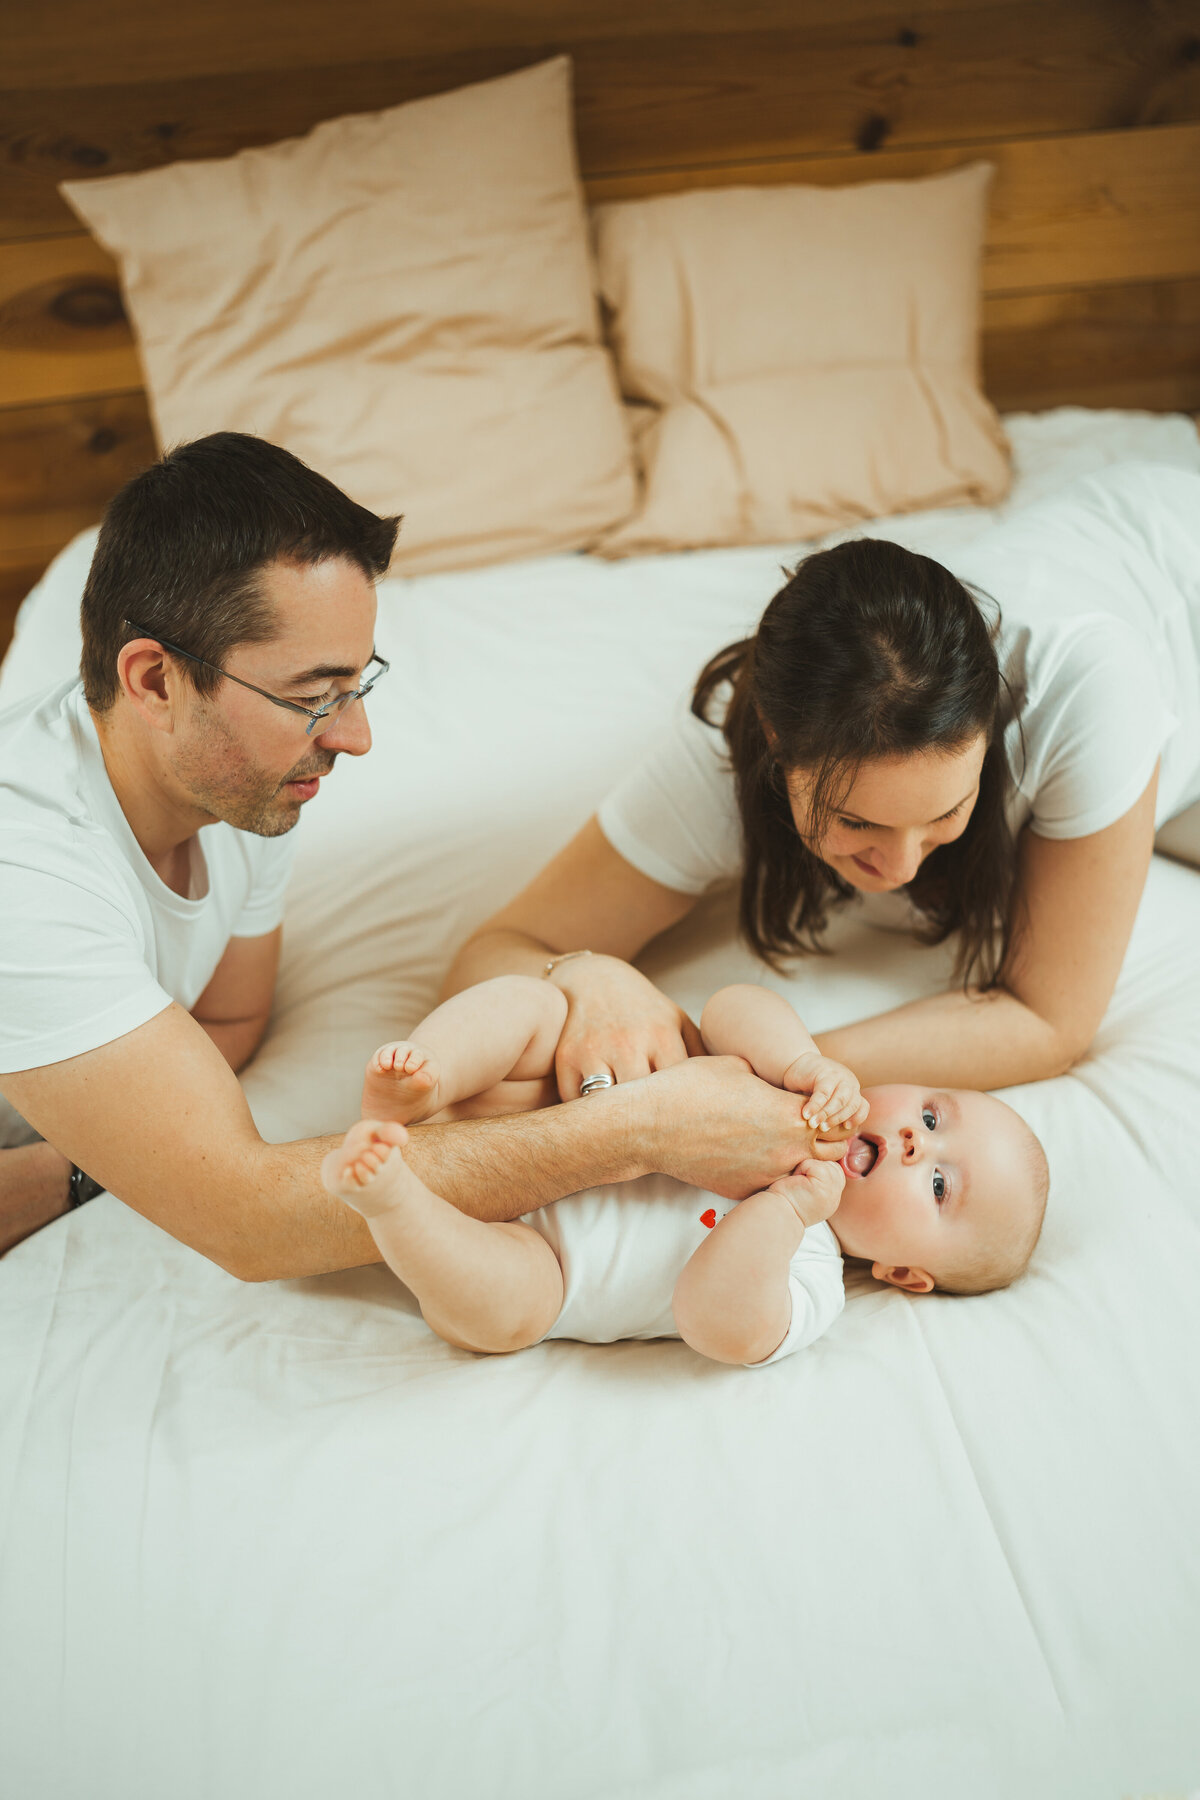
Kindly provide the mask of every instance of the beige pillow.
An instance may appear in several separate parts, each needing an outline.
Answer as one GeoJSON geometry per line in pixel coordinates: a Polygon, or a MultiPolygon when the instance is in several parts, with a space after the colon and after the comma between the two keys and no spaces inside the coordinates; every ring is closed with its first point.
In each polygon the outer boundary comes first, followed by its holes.
{"type": "Polygon", "coordinates": [[[1006,439],[978,379],[979,269],[991,167],[977,164],[934,178],[840,188],[787,187],[693,192],[597,208],[595,225],[602,295],[609,309],[624,394],[656,410],[638,437],[646,480],[641,510],[600,545],[607,554],[810,538],[849,522],[922,507],[998,500],[1011,482],[1006,439]]]}
{"type": "Polygon", "coordinates": [[[630,449],[609,355],[600,341],[587,224],[573,146],[569,60],[560,58],[503,78],[386,110],[322,123],[306,136],[220,160],[181,162],[152,172],[64,185],[62,190],[80,217],[117,258],[140,346],[159,442],[166,446],[223,428],[252,432],[283,444],[377,512],[405,514],[395,566],[415,573],[586,545],[629,513],[636,498],[630,449]]]}

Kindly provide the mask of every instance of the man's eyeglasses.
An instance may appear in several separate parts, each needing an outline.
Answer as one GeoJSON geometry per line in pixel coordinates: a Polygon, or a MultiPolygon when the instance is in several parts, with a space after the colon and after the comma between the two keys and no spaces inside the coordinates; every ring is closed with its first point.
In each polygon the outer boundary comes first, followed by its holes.
{"type": "Polygon", "coordinates": [[[194,654],[135,621],[127,618],[123,621],[125,625],[158,643],[162,648],[212,670],[265,698],[278,707],[300,714],[309,720],[305,736],[318,735],[353,703],[366,697],[380,678],[388,672],[390,663],[373,652],[367,667],[367,676],[357,688],[343,693],[336,693],[315,711],[295,702],[278,697],[194,654]]]}

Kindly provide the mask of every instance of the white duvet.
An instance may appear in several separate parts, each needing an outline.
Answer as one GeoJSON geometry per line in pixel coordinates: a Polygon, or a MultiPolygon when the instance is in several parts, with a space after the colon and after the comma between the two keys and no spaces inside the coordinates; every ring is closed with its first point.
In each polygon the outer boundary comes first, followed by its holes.
{"type": "MultiPolygon", "coordinates": [[[[434,1339],[393,1277],[379,1268],[276,1286],[241,1286],[106,1195],[0,1261],[0,1793],[15,1800],[394,1800],[916,1800],[1103,1800],[1200,1788],[1200,1306],[1200,1176],[1200,874],[1157,859],[1118,989],[1091,1055],[1067,1078],[1010,1094],[1047,1143],[1054,1182],[1047,1227],[1031,1274],[1010,1291],[967,1301],[858,1288],[826,1339],[768,1372],[716,1368],[675,1342],[594,1347],[555,1342],[509,1359],[476,1359],[434,1339]]],[[[278,1139],[341,1127],[352,1117],[366,1052],[428,1007],[454,945],[559,846],[646,742],[705,655],[754,621],[788,552],[753,549],[607,565],[578,557],[384,585],[377,642],[393,670],[372,701],[373,754],[343,763],[303,822],[276,1019],[247,1085],[262,1130],[278,1139]]],[[[1134,456],[1200,469],[1200,444],[1185,420],[1070,412],[1011,422],[1021,473],[1012,506],[1074,473],[1134,456]]],[[[947,957],[846,919],[838,958],[803,963],[790,990],[814,1027],[874,1009],[942,983],[947,957]]],[[[69,668],[90,537],[66,552],[28,604],[0,683],[0,704],[69,668]]],[[[646,964],[686,1003],[752,965],[717,900],[646,964]]],[[[921,519],[921,544],[952,557],[991,516],[967,511],[921,519]]]]}

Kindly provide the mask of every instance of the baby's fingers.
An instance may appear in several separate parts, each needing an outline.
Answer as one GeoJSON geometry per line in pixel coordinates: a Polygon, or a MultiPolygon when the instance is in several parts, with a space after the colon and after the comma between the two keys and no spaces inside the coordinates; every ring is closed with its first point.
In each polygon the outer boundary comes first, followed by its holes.
{"type": "Polygon", "coordinates": [[[820,1075],[814,1083],[811,1095],[802,1109],[802,1115],[806,1122],[814,1125],[828,1121],[833,1115],[832,1108],[839,1085],[838,1079],[832,1072],[820,1075]]]}
{"type": "Polygon", "coordinates": [[[798,1165],[798,1171],[810,1184],[815,1191],[823,1195],[833,1197],[840,1195],[845,1185],[845,1176],[839,1162],[813,1159],[806,1159],[798,1165]]]}
{"type": "Polygon", "coordinates": [[[824,1120],[826,1130],[835,1130],[845,1127],[856,1117],[858,1106],[857,1096],[839,1091],[831,1099],[825,1109],[824,1120]]]}

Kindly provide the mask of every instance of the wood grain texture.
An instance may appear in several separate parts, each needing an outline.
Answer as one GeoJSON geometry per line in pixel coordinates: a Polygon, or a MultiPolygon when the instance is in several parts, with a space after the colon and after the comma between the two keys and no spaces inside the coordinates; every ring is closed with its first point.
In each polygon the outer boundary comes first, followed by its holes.
{"type": "Polygon", "coordinates": [[[124,482],[155,459],[156,451],[145,395],[141,390],[119,395],[0,410],[0,493],[4,498],[0,521],[0,556],[9,559],[65,542],[76,531],[99,519],[108,501],[124,482]]]}
{"type": "Polygon", "coordinates": [[[0,562],[0,658],[4,654],[12,637],[15,618],[21,602],[36,583],[46,566],[46,562],[26,568],[7,569],[0,562]]]}
{"type": "Polygon", "coordinates": [[[12,5],[7,9],[0,51],[14,89],[167,79],[190,75],[327,67],[339,62],[396,59],[433,52],[450,53],[495,45],[534,48],[553,42],[575,44],[693,33],[724,37],[732,32],[841,24],[901,14],[900,24],[924,25],[978,9],[978,0],[923,0],[911,13],[881,0],[452,0],[340,0],[335,7],[326,0],[209,0],[195,6],[165,6],[158,0],[55,0],[54,6],[12,5]]]}
{"type": "Polygon", "coordinates": [[[33,240],[0,246],[0,406],[126,391],[142,385],[142,375],[121,300],[115,264],[86,233],[66,237],[33,240]]]}
{"type": "Polygon", "coordinates": [[[874,12],[841,16],[831,7],[776,9],[777,19],[739,11],[716,40],[722,10],[700,5],[685,30],[669,31],[658,5],[637,16],[641,29],[618,36],[575,36],[571,7],[543,38],[351,61],[352,35],[342,40],[330,63],[106,82],[97,68],[88,86],[31,87],[0,92],[0,238],[64,231],[72,218],[56,187],[61,180],[150,168],[181,158],[216,157],[302,133],[322,118],[376,109],[505,73],[566,49],[574,55],[577,135],[584,174],[597,175],[943,143],[962,143],[1200,119],[1200,0],[1164,0],[1150,12],[1140,0],[1004,0],[910,13],[877,2],[874,12]]]}
{"type": "Polygon", "coordinates": [[[986,391],[1001,410],[1037,410],[1064,404],[1190,412],[1200,411],[1200,280],[995,297],[984,304],[983,365],[986,391]]]}

